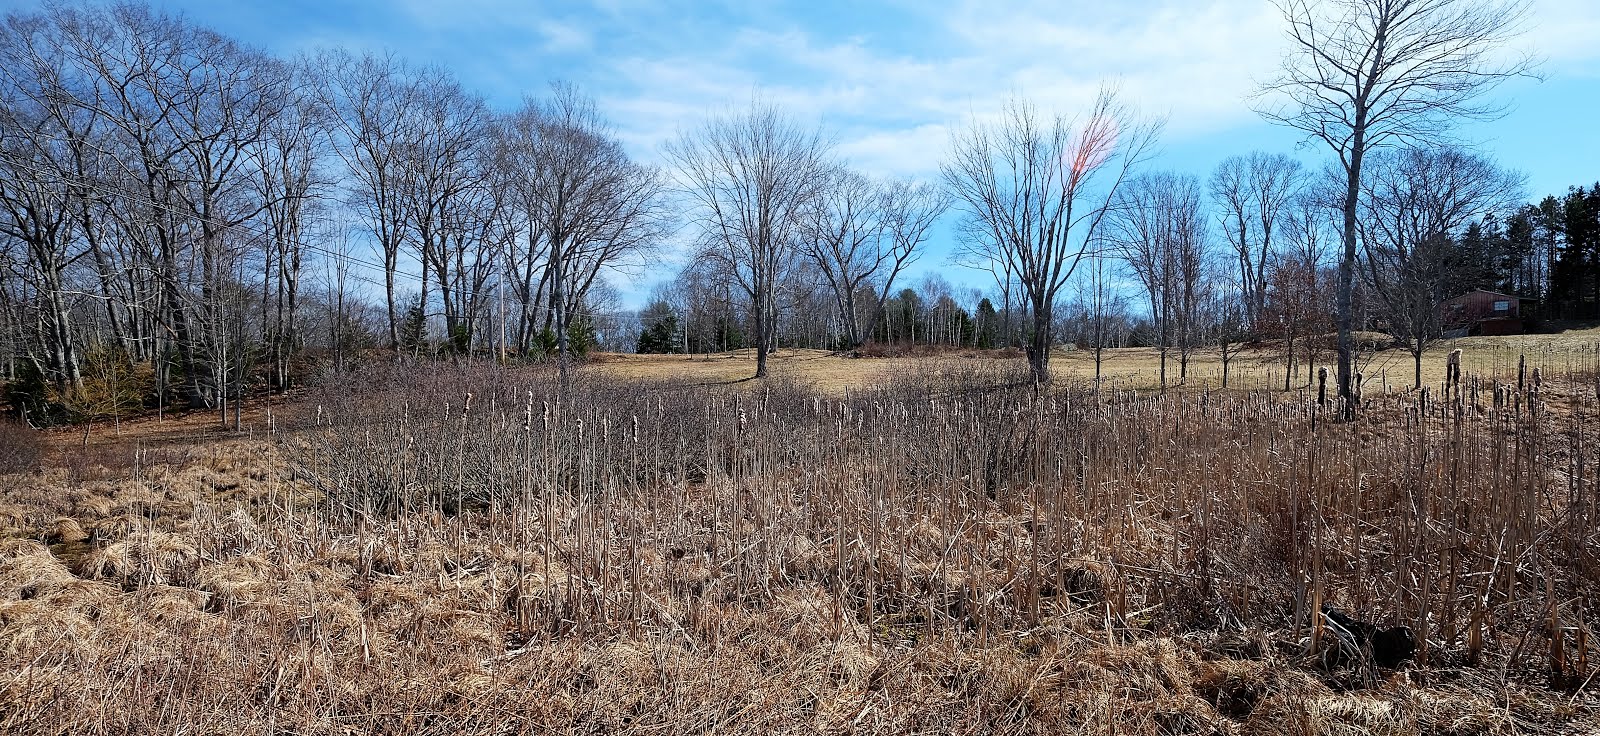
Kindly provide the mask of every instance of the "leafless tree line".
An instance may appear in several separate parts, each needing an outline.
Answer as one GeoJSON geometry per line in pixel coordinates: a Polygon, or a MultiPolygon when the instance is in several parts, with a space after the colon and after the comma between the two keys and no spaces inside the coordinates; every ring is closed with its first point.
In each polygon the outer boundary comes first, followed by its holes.
{"type": "Polygon", "coordinates": [[[1260,112],[1268,119],[1297,130],[1331,150],[1339,173],[1340,247],[1335,295],[1338,344],[1337,380],[1345,418],[1353,418],[1356,410],[1354,375],[1355,286],[1360,252],[1360,211],[1367,156],[1392,146],[1421,147],[1448,140],[1452,125],[1463,120],[1495,117],[1504,108],[1484,101],[1483,94],[1506,79],[1531,73],[1533,59],[1504,56],[1502,47],[1522,30],[1528,4],[1519,0],[1281,0],[1276,4],[1287,24],[1290,47],[1278,76],[1264,87],[1260,112]]]}
{"type": "Polygon", "coordinates": [[[816,274],[831,294],[846,348],[860,347],[870,335],[899,275],[916,260],[933,224],[949,205],[943,192],[932,185],[904,180],[878,181],[856,172],[831,154],[832,144],[821,130],[802,125],[771,104],[756,99],[747,110],[720,114],[668,143],[664,151],[678,170],[681,187],[691,201],[700,242],[695,253],[696,267],[711,279],[734,285],[748,304],[757,359],[756,377],[767,376],[767,355],[777,347],[780,292],[798,268],[816,274]]]}
{"type": "Polygon", "coordinates": [[[606,292],[605,272],[638,264],[668,231],[663,173],[630,160],[593,104],[575,87],[560,84],[511,113],[499,114],[443,70],[413,66],[394,56],[330,51],[292,60],[278,59],[192,23],[136,4],[61,6],[7,16],[0,34],[0,278],[9,378],[27,378],[60,397],[85,390],[87,366],[114,363],[149,365],[156,396],[224,410],[265,363],[272,387],[291,385],[290,359],[325,330],[336,354],[358,348],[364,296],[381,293],[385,312],[377,322],[391,350],[419,350],[425,341],[455,354],[489,346],[526,353],[550,341],[565,355],[568,327],[606,292]],[[325,302],[318,329],[307,329],[306,299],[325,302]],[[327,287],[320,296],[306,286],[319,280],[327,287]],[[443,325],[440,340],[427,334],[434,323],[443,325]],[[510,327],[488,329],[498,316],[510,327]]]}
{"type": "Polygon", "coordinates": [[[1067,329],[1104,347],[1109,316],[1140,291],[1151,345],[1176,355],[1180,382],[1196,346],[1219,345],[1226,365],[1233,345],[1281,337],[1290,370],[1303,337],[1337,326],[1341,392],[1350,395],[1353,330],[1379,326],[1420,352],[1438,333],[1434,312],[1461,228],[1519,195],[1516,177],[1443,137],[1451,120],[1495,113],[1475,100],[1499,79],[1528,71],[1528,62],[1499,65],[1492,51],[1515,32],[1521,5],[1460,0],[1283,2],[1293,49],[1261,112],[1331,146],[1338,159],[1328,172],[1310,172],[1289,156],[1257,153],[1226,159],[1208,180],[1144,170],[1161,127],[1105,89],[1081,116],[1042,111],[1022,97],[956,132],[935,183],[868,178],[837,157],[828,134],[759,99],[690,127],[662,147],[670,172],[632,161],[592,99],[567,83],[502,114],[443,70],[412,65],[393,55],[331,51],[286,61],[140,5],[60,6],[7,17],[0,43],[0,208],[0,318],[10,378],[24,372],[60,393],[83,388],[86,364],[104,375],[107,356],[151,367],[156,395],[225,411],[263,364],[272,387],[292,385],[291,361],[314,335],[342,362],[371,318],[390,351],[550,353],[565,371],[573,345],[607,297],[606,273],[643,264],[676,229],[675,204],[684,204],[696,248],[674,288],[683,345],[746,329],[763,377],[768,353],[797,330],[852,350],[881,335],[984,344],[988,329],[1025,348],[1035,381],[1049,381],[1049,357],[1067,329]],[[936,294],[923,325],[898,315],[926,297],[895,291],[947,209],[959,214],[959,261],[994,274],[997,298],[966,308],[936,294]],[[381,315],[362,310],[363,295],[382,293],[381,315]],[[1329,268],[1323,248],[1337,238],[1342,246],[1329,268]]]}
{"type": "Polygon", "coordinates": [[[1035,382],[1048,382],[1055,305],[1111,211],[1111,203],[1136,166],[1148,156],[1160,125],[1137,119],[1110,89],[1103,91],[1082,121],[1042,113],[1025,101],[1014,100],[995,123],[976,122],[953,138],[951,154],[943,167],[944,178],[959,203],[967,225],[967,255],[979,262],[999,263],[1008,283],[1014,275],[1033,321],[1027,352],[1035,382]]]}

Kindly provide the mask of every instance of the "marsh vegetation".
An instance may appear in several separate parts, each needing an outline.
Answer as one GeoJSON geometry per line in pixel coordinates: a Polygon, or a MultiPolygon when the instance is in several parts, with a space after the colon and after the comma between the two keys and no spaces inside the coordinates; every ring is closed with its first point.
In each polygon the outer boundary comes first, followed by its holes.
{"type": "Polygon", "coordinates": [[[1336,404],[1272,392],[1111,390],[1063,380],[1037,389],[1020,361],[930,360],[870,387],[827,391],[790,383],[711,385],[619,380],[587,368],[565,383],[552,373],[461,367],[375,374],[308,393],[261,436],[137,449],[119,443],[67,449],[38,472],[8,476],[0,570],[5,731],[35,733],[126,733],[182,730],[317,733],[775,733],[1444,733],[1583,732],[1599,724],[1593,690],[1598,490],[1593,454],[1600,389],[1596,371],[1543,367],[1538,385],[1467,375],[1457,390],[1370,396],[1360,421],[1332,423],[1336,404]],[[1416,655],[1391,669],[1348,647],[1323,605],[1367,621],[1411,628],[1416,655]]]}

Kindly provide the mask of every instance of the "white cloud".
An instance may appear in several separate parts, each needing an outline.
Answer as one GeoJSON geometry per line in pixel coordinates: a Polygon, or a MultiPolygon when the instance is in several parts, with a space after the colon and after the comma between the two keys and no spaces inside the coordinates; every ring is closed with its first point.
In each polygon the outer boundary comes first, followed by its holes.
{"type": "MultiPolygon", "coordinates": [[[[281,27],[233,29],[248,39],[261,32],[281,49],[301,50],[327,44],[374,50],[392,48],[413,61],[451,67],[468,87],[484,92],[497,105],[513,106],[523,94],[543,94],[548,79],[570,79],[595,96],[632,154],[660,164],[660,145],[711,114],[739,108],[756,95],[782,106],[802,121],[822,123],[835,133],[839,154],[864,171],[879,175],[935,177],[952,130],[998,113],[1009,96],[1022,95],[1042,110],[1070,115],[1087,109],[1102,82],[1113,82],[1138,111],[1168,118],[1164,139],[1173,153],[1163,165],[1191,156],[1178,166],[1205,167],[1213,148],[1272,145],[1248,136],[1266,135],[1247,98],[1277,67],[1284,45],[1283,22],[1269,0],[888,0],[821,11],[792,12],[795,4],[718,0],[673,5],[650,0],[410,0],[364,4],[333,3],[303,21],[281,27]]],[[[1542,71],[1569,91],[1600,77],[1600,0],[1530,0],[1526,31],[1506,53],[1527,52],[1545,60],[1542,71]]],[[[1511,102],[1525,95],[1547,119],[1574,102],[1535,96],[1538,85],[1516,81],[1500,91],[1511,102]]],[[[1495,130],[1505,140],[1537,148],[1524,119],[1508,118],[1495,130]]],[[[158,0],[208,15],[215,4],[196,0],[158,0]]]]}
{"type": "MultiPolygon", "coordinates": [[[[495,49],[474,56],[469,64],[485,73],[502,72],[507,84],[534,73],[571,78],[595,94],[626,146],[639,158],[660,164],[660,145],[710,115],[740,108],[757,95],[806,122],[819,121],[835,133],[839,154],[863,171],[878,175],[935,178],[952,130],[998,113],[1010,96],[1023,96],[1043,111],[1071,115],[1088,109],[1102,84],[1112,83],[1138,112],[1167,118],[1164,141],[1178,148],[1260,124],[1250,98],[1261,82],[1274,75],[1285,47],[1282,18],[1266,0],[1160,0],[1144,3],[962,0],[945,3],[896,2],[878,8],[882,23],[868,28],[781,16],[779,8],[728,1],[680,13],[635,0],[604,0],[582,12],[520,9],[474,15],[494,18],[495,28],[528,29],[529,45],[523,50],[495,49]]],[[[1600,4],[1592,0],[1534,0],[1526,33],[1516,45],[1548,60],[1545,72],[1562,75],[1600,74],[1600,4]]],[[[435,8],[418,16],[449,29],[469,22],[440,16],[435,8]]],[[[642,278],[622,278],[619,285],[633,293],[644,287],[642,278]]],[[[505,0],[464,0],[491,9],[505,0]]]]}
{"type": "Polygon", "coordinates": [[[537,23],[536,29],[544,39],[543,50],[548,53],[558,54],[588,51],[592,46],[592,38],[589,32],[575,24],[547,19],[537,23]]]}
{"type": "Polygon", "coordinates": [[[1233,0],[1208,4],[1174,3],[1131,10],[1117,4],[1067,11],[1058,3],[1007,4],[1003,10],[988,2],[915,9],[937,33],[915,47],[875,47],[858,35],[836,36],[797,27],[735,27],[714,47],[679,48],[660,56],[633,56],[612,62],[616,81],[603,100],[634,149],[669,138],[680,126],[696,124],[707,113],[748,100],[754,90],[804,120],[820,119],[840,132],[840,150],[864,168],[895,174],[933,175],[952,126],[997,110],[1013,94],[1025,96],[1042,108],[1070,115],[1089,106],[1102,82],[1113,81],[1142,112],[1169,116],[1169,137],[1201,135],[1255,118],[1245,98],[1276,64],[1282,36],[1274,10],[1266,3],[1233,0]]]}
{"type": "Polygon", "coordinates": [[[1592,0],[1538,0],[1532,7],[1526,46],[1534,54],[1545,58],[1548,63],[1547,72],[1559,71],[1590,76],[1600,76],[1600,4],[1592,0]]]}
{"type": "Polygon", "coordinates": [[[838,151],[855,167],[871,175],[891,177],[902,176],[930,176],[937,172],[939,158],[949,142],[951,131],[948,125],[934,123],[916,126],[912,128],[881,131],[863,131],[851,136],[839,145],[838,151]]]}

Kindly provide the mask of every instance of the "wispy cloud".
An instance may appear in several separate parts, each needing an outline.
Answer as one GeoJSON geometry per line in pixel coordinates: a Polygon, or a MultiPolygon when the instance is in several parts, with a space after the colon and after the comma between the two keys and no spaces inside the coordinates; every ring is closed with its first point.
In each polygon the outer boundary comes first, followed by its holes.
{"type": "Polygon", "coordinates": [[[1532,7],[1527,47],[1535,53],[1544,57],[1554,73],[1600,77],[1600,4],[1591,0],[1538,0],[1532,7]]]}
{"type": "MultiPolygon", "coordinates": [[[[632,154],[659,163],[661,143],[711,114],[747,104],[754,94],[833,131],[838,153],[871,174],[934,178],[953,129],[1000,111],[1008,96],[1023,95],[1042,110],[1072,115],[1087,109],[1102,82],[1115,84],[1137,110],[1166,118],[1166,155],[1158,164],[1200,173],[1222,157],[1264,145],[1293,146],[1292,135],[1265,126],[1252,110],[1249,95],[1276,70],[1284,47],[1282,20],[1267,0],[1158,0],[1114,2],[1083,0],[883,0],[871,3],[854,0],[711,0],[683,5],[642,0],[350,0],[284,0],[272,11],[201,0],[154,0],[258,45],[290,53],[330,42],[375,50],[387,47],[419,63],[445,65],[500,107],[511,108],[526,94],[542,94],[552,78],[573,81],[595,96],[632,154]],[[268,16],[296,19],[294,23],[264,23],[268,16]]],[[[1500,93],[1534,119],[1508,119],[1487,130],[1508,165],[1527,166],[1543,187],[1563,185],[1578,163],[1600,154],[1577,120],[1600,111],[1600,103],[1572,96],[1600,75],[1600,3],[1593,0],[1531,0],[1529,23],[1516,48],[1545,59],[1544,73],[1554,84],[1514,83],[1500,93]],[[1559,156],[1526,133],[1547,123],[1545,136],[1567,140],[1559,156]]]]}
{"type": "Polygon", "coordinates": [[[653,58],[633,56],[609,62],[608,107],[636,142],[654,139],[715,107],[748,99],[753,88],[802,117],[820,119],[840,131],[841,149],[866,168],[888,174],[931,175],[950,128],[972,115],[999,109],[1008,95],[1026,95],[1042,107],[1069,114],[1088,106],[1101,83],[1116,83],[1132,102],[1151,113],[1169,116],[1175,136],[1210,131],[1252,115],[1240,99],[1255,87],[1252,75],[1275,64],[1278,34],[1268,6],[1219,3],[1195,9],[1188,3],[1135,13],[1117,9],[1066,13],[1057,3],[1010,7],[999,14],[991,3],[903,9],[904,21],[933,29],[920,43],[877,45],[851,29],[793,23],[757,28],[729,20],[724,40],[712,48],[668,48],[653,58]]]}
{"type": "MultiPolygon", "coordinates": [[[[746,103],[755,92],[806,119],[821,121],[836,131],[841,150],[863,167],[884,174],[932,175],[949,129],[999,109],[1009,95],[1024,95],[1042,108],[1070,114],[1087,107],[1101,83],[1115,83],[1130,102],[1146,113],[1168,117],[1167,140],[1179,143],[1258,123],[1247,98],[1275,70],[1284,45],[1281,20],[1272,4],[1261,0],[1160,0],[1118,3],[1048,0],[857,3],[845,0],[746,2],[723,0],[673,6],[640,0],[543,1],[499,0],[414,0],[346,7],[305,0],[288,0],[287,12],[314,22],[278,29],[279,44],[297,48],[341,25],[361,46],[386,45],[421,61],[449,66],[502,106],[539,91],[554,77],[572,80],[595,94],[634,153],[653,159],[659,143],[713,111],[746,103]]],[[[1590,0],[1534,0],[1521,46],[1547,59],[1547,74],[1600,75],[1600,4],[1590,0]]],[[[170,0],[177,6],[200,0],[170,0]]]]}
{"type": "Polygon", "coordinates": [[[544,39],[542,48],[546,53],[557,54],[568,54],[589,51],[592,47],[592,37],[589,30],[572,23],[553,20],[542,20],[537,25],[537,29],[544,39]]]}

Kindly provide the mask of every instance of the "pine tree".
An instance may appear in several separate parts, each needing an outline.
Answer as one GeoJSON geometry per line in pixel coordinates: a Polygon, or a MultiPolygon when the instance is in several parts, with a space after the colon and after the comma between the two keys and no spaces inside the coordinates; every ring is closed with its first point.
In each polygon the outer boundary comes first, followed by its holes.
{"type": "Polygon", "coordinates": [[[675,314],[669,314],[649,322],[640,333],[637,344],[637,352],[641,354],[668,354],[681,352],[679,329],[675,314]]]}
{"type": "Polygon", "coordinates": [[[1600,184],[1591,189],[1576,187],[1558,202],[1549,197],[1540,207],[1550,218],[1558,222],[1559,232],[1563,237],[1551,268],[1550,300],[1552,309],[1557,315],[1570,318],[1600,317],[1600,232],[1600,184]]]}
{"type": "Polygon", "coordinates": [[[998,313],[993,304],[988,298],[983,298],[976,307],[976,344],[979,349],[992,349],[996,347],[999,341],[1000,326],[998,313]]]}
{"type": "Polygon", "coordinates": [[[641,354],[657,354],[678,353],[683,351],[681,328],[676,312],[670,304],[664,300],[656,300],[639,312],[639,319],[642,329],[637,342],[637,352],[641,354]]]}
{"type": "Polygon", "coordinates": [[[402,322],[399,337],[399,343],[402,351],[411,352],[417,352],[425,349],[426,331],[426,316],[423,303],[420,298],[409,307],[402,322]]]}

